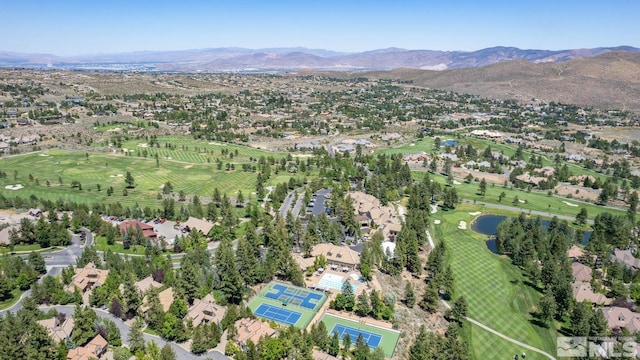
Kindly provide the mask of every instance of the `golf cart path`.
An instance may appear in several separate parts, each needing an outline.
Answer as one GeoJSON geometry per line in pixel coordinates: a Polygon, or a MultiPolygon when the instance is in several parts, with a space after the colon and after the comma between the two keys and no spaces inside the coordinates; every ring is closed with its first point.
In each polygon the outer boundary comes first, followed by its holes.
{"type": "MultiPolygon", "coordinates": [[[[542,350],[509,337],[491,328],[486,325],[481,323],[478,321],[468,317],[465,317],[466,320],[475,325],[503,339],[524,348],[542,355],[547,358],[551,360],[557,360],[554,356],[542,350]]],[[[446,308],[451,309],[451,307],[446,301],[442,300],[441,301],[446,308]]]]}

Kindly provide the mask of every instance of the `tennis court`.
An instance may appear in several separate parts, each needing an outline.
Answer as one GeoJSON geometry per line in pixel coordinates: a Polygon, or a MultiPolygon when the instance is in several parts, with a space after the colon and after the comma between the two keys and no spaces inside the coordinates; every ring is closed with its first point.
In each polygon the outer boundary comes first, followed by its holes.
{"type": "Polygon", "coordinates": [[[371,333],[367,331],[357,329],[347,326],[339,324],[336,324],[330,332],[332,334],[337,332],[341,341],[346,333],[348,334],[353,344],[360,334],[365,342],[371,348],[377,347],[380,343],[382,336],[377,334],[371,333]]]}
{"type": "Polygon", "coordinates": [[[323,299],[323,295],[319,293],[314,292],[301,288],[294,287],[283,284],[274,284],[269,291],[264,294],[264,297],[282,302],[285,305],[293,305],[303,307],[310,310],[313,310],[322,302],[318,302],[323,299]]]}
{"type": "Polygon", "coordinates": [[[327,296],[323,293],[275,281],[272,281],[263,288],[257,295],[250,299],[247,305],[256,316],[269,320],[272,320],[285,325],[292,325],[300,329],[306,329],[311,321],[327,299],[327,296]]]}
{"type": "Polygon", "coordinates": [[[254,313],[257,316],[265,318],[269,320],[273,320],[280,323],[287,325],[293,325],[299,320],[302,315],[301,313],[281,308],[267,304],[262,304],[258,307],[254,313]]]}
{"type": "Polygon", "coordinates": [[[356,321],[335,314],[327,313],[320,319],[328,330],[328,336],[332,336],[336,330],[341,340],[348,333],[353,345],[361,333],[364,340],[370,348],[375,348],[380,347],[384,352],[386,357],[392,357],[398,342],[400,336],[400,332],[396,330],[375,325],[356,321]]]}

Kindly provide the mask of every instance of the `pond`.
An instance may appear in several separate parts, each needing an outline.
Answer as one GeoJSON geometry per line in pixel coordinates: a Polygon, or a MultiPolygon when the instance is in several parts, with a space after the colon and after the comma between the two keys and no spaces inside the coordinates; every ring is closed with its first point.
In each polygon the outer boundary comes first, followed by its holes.
{"type": "MultiPolygon", "coordinates": [[[[506,216],[487,214],[489,215],[482,215],[476,218],[472,223],[470,227],[472,230],[485,235],[491,236],[496,235],[498,225],[507,218],[506,216]]],[[[495,240],[487,240],[487,246],[492,253],[497,253],[497,249],[496,245],[495,240]]],[[[584,231],[583,238],[581,244],[586,246],[591,236],[592,231],[584,231]]],[[[550,220],[542,220],[541,223],[544,227],[548,227],[550,223],[550,220]]]]}
{"type": "Polygon", "coordinates": [[[451,147],[459,145],[457,144],[459,143],[455,140],[446,140],[441,142],[441,147],[449,146],[451,147]]]}

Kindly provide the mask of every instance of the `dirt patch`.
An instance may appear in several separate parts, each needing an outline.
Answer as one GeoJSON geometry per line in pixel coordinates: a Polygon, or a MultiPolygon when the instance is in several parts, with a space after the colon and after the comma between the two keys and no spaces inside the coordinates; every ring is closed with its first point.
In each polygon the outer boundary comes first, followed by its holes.
{"type": "Polygon", "coordinates": [[[556,193],[561,196],[569,196],[569,194],[572,198],[579,199],[585,201],[596,202],[599,196],[600,191],[595,189],[587,188],[578,185],[574,185],[567,183],[561,183],[555,187],[556,193]]]}
{"type": "Polygon", "coordinates": [[[443,315],[446,309],[442,306],[439,311],[433,314],[429,314],[421,309],[416,305],[412,308],[408,308],[401,302],[404,297],[404,293],[407,282],[411,282],[418,300],[420,300],[424,291],[424,277],[416,278],[406,271],[401,274],[400,278],[383,274],[378,272],[375,276],[381,288],[382,294],[392,293],[397,299],[394,325],[401,333],[392,359],[402,359],[407,352],[411,344],[410,342],[417,336],[420,326],[424,325],[428,331],[444,334],[448,326],[448,322],[444,319],[443,315]]]}

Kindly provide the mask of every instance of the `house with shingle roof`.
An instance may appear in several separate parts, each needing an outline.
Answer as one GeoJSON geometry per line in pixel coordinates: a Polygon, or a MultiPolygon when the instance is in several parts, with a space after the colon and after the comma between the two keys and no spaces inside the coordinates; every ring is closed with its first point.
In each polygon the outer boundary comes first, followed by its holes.
{"type": "Polygon", "coordinates": [[[626,250],[614,249],[611,259],[613,261],[622,262],[626,266],[633,269],[640,269],[640,260],[633,255],[630,250],[626,250]]]}
{"type": "Polygon", "coordinates": [[[612,306],[605,308],[601,309],[604,315],[610,329],[618,329],[625,328],[631,333],[635,333],[640,331],[640,314],[623,307],[612,306]]]}
{"type": "Polygon", "coordinates": [[[109,270],[98,269],[92,261],[81,268],[76,268],[74,275],[70,284],[66,288],[67,291],[73,291],[74,287],[78,289],[82,292],[86,292],[86,291],[96,287],[101,286],[105,282],[109,272],[109,270]]]}
{"type": "Polygon", "coordinates": [[[251,340],[256,345],[262,337],[272,337],[276,331],[270,327],[268,323],[264,322],[259,319],[254,319],[244,318],[236,321],[235,326],[237,331],[234,339],[244,351],[247,340],[251,340]]]}
{"type": "Polygon", "coordinates": [[[584,282],[589,283],[592,279],[592,269],[588,266],[575,261],[572,265],[572,274],[574,282],[584,282]]]}
{"type": "Polygon", "coordinates": [[[99,334],[91,340],[85,346],[74,348],[76,349],[70,349],[67,355],[67,360],[81,360],[100,359],[104,354],[107,350],[108,342],[99,334]]]}
{"type": "Polygon", "coordinates": [[[49,335],[55,343],[59,343],[60,341],[68,339],[71,335],[74,327],[74,319],[70,317],[66,318],[61,322],[59,317],[53,317],[49,319],[38,320],[37,322],[42,326],[48,331],[49,335]]]}
{"type": "Polygon", "coordinates": [[[227,307],[216,304],[212,294],[208,294],[202,299],[195,299],[192,306],[188,310],[184,320],[191,319],[193,326],[196,327],[202,323],[219,323],[223,318],[226,312],[227,307]]]}
{"type": "Polygon", "coordinates": [[[322,254],[326,258],[328,265],[335,265],[336,267],[340,267],[354,269],[360,264],[360,254],[346,246],[339,246],[327,243],[324,243],[314,246],[311,254],[314,258],[322,254]]]}

